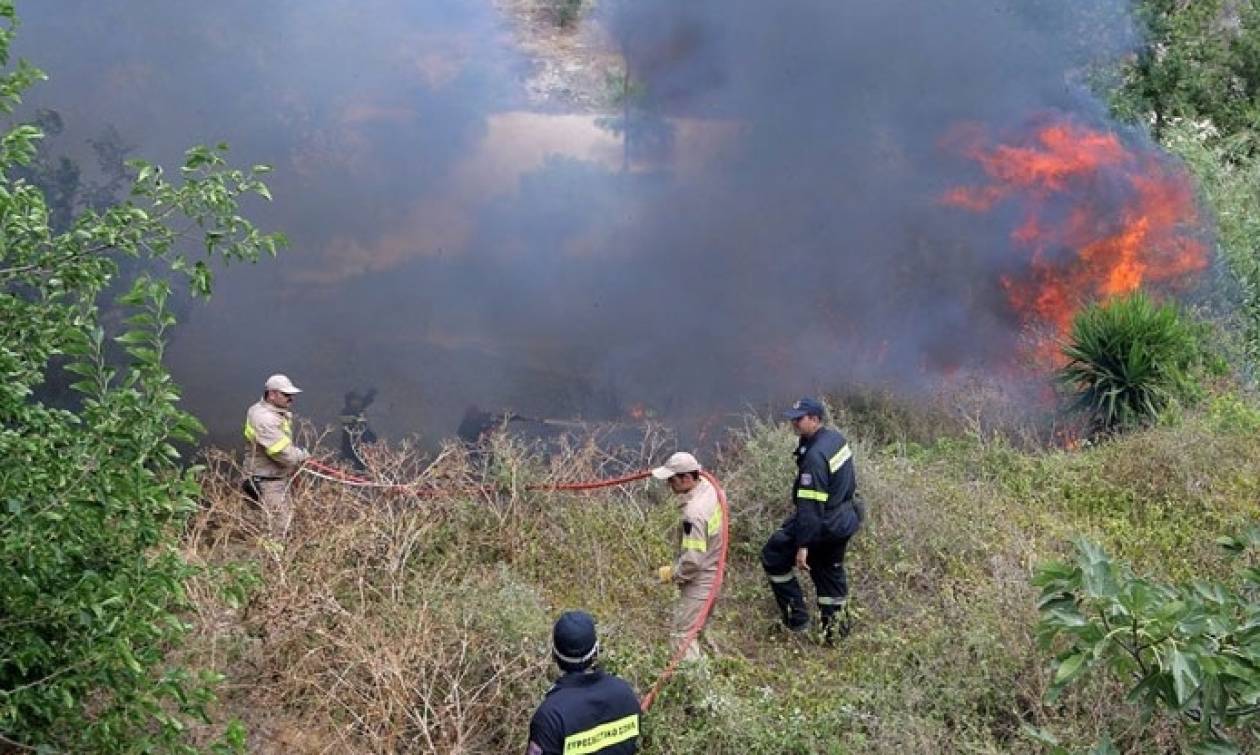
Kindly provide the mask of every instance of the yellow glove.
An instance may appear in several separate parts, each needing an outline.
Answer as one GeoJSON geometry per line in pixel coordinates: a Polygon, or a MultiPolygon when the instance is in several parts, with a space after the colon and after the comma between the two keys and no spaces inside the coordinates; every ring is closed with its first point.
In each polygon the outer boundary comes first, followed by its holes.
{"type": "Polygon", "coordinates": [[[658,573],[659,580],[663,585],[672,582],[673,572],[672,566],[668,565],[659,568],[658,573]]]}

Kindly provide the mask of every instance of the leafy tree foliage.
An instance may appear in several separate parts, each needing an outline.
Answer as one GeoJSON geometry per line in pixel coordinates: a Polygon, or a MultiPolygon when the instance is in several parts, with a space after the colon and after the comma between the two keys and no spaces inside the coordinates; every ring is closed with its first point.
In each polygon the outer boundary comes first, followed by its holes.
{"type": "Polygon", "coordinates": [[[1145,27],[1145,43],[1133,60],[1122,67],[1121,85],[1110,93],[1114,112],[1125,119],[1151,124],[1155,136],[1165,148],[1185,159],[1203,187],[1204,197],[1216,215],[1219,247],[1235,282],[1244,348],[1253,367],[1260,352],[1260,220],[1255,199],[1255,175],[1260,172],[1260,4],[1250,0],[1142,0],[1134,5],[1145,27]]]}
{"type": "Polygon", "coordinates": [[[1230,0],[1143,0],[1136,9],[1146,27],[1148,41],[1124,71],[1125,84],[1112,101],[1117,112],[1132,119],[1150,119],[1157,138],[1162,139],[1165,126],[1175,118],[1206,120],[1227,135],[1257,128],[1260,111],[1260,4],[1230,0]]]}
{"type": "MultiPolygon", "coordinates": [[[[1079,540],[1075,563],[1054,562],[1039,569],[1033,583],[1040,588],[1038,639],[1048,647],[1057,642],[1066,647],[1058,656],[1050,698],[1057,698],[1061,691],[1093,668],[1104,668],[1132,683],[1127,699],[1141,707],[1144,717],[1171,712],[1188,722],[1196,753],[1238,753],[1231,733],[1256,725],[1260,711],[1260,569],[1254,561],[1243,567],[1235,586],[1201,580],[1187,586],[1169,586],[1135,577],[1127,565],[1112,561],[1100,547],[1079,540]]],[[[1253,553],[1260,542],[1260,528],[1240,538],[1225,537],[1217,542],[1237,554],[1253,553]]]]}
{"type": "Polygon", "coordinates": [[[1076,315],[1069,340],[1062,349],[1069,362],[1060,370],[1059,379],[1075,396],[1074,408],[1089,412],[1096,432],[1111,432],[1151,422],[1173,401],[1190,393],[1194,385],[1190,372],[1201,355],[1194,333],[1182,320],[1174,304],[1155,304],[1144,294],[1138,293],[1088,307],[1076,315]]]}
{"type": "MultiPolygon", "coordinates": [[[[270,196],[258,177],[265,169],[232,170],[224,162],[225,147],[191,149],[175,177],[154,165],[133,161],[134,180],[128,200],[105,207],[88,206],[58,229],[44,193],[27,180],[42,134],[38,124],[9,124],[0,139],[0,347],[0,667],[0,735],[10,743],[67,751],[179,750],[189,715],[204,718],[213,678],[166,664],[165,657],[186,630],[178,615],[184,600],[183,583],[193,571],[175,548],[178,529],[200,494],[193,469],[182,466],[174,442],[193,440],[200,424],[178,408],[179,391],[163,365],[166,337],[175,320],[167,307],[173,278],[184,278],[194,295],[208,296],[213,282],[207,259],[251,260],[277,251],[284,238],[265,234],[238,213],[242,195],[270,196]],[[106,290],[125,290],[116,305],[128,314],[117,332],[107,332],[99,319],[98,300],[106,290]],[[53,406],[40,399],[40,387],[72,375],[75,401],[53,406]],[[118,288],[119,261],[147,260],[146,272],[118,288]]],[[[10,65],[9,47],[18,23],[11,0],[0,0],[0,112],[11,115],[23,91],[43,75],[23,60],[10,65]]],[[[240,731],[232,731],[225,745],[240,744],[240,731]]]]}

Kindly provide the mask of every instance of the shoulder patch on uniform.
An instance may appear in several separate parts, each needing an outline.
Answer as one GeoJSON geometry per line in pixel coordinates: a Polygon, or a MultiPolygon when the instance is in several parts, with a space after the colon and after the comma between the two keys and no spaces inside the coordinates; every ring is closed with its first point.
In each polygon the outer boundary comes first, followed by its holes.
{"type": "Polygon", "coordinates": [[[800,475],[800,485],[808,486],[812,484],[812,476],[810,472],[805,472],[800,475]]]}

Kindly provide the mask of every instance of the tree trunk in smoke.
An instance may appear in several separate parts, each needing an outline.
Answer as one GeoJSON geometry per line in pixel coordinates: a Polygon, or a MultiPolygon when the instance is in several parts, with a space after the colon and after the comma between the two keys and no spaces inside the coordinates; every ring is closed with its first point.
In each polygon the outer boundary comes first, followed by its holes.
{"type": "Polygon", "coordinates": [[[623,75],[623,163],[622,170],[623,174],[628,174],[630,155],[630,77],[627,60],[623,75]]]}

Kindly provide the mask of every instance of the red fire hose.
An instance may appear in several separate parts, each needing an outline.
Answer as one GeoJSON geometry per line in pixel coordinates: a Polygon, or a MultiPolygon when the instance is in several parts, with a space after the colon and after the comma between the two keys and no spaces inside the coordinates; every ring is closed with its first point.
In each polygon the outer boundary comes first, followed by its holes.
{"type": "MultiPolygon", "coordinates": [[[[641,710],[646,713],[665,684],[673,675],[691,643],[696,641],[711,612],[720,592],[725,571],[729,538],[729,507],[724,490],[716,477],[706,470],[700,473],[715,487],[721,512],[722,547],[719,555],[717,572],[711,588],[700,613],[666,666],[642,701],[641,710]]],[[[308,459],[301,470],[318,478],[351,486],[384,489],[418,491],[414,485],[391,483],[379,483],[325,464],[313,459],[308,459]]],[[[650,476],[650,471],[640,471],[618,477],[595,481],[528,485],[526,489],[532,491],[582,491],[613,487],[637,481],[650,476]]],[[[480,486],[477,490],[488,491],[494,489],[490,486],[480,486]]]]}
{"type": "Polygon", "coordinates": [[[645,713],[649,710],[657,694],[663,686],[672,676],[691,643],[697,641],[699,633],[705,624],[719,595],[724,576],[729,540],[729,508],[725,493],[719,481],[706,469],[700,473],[711,483],[717,492],[719,505],[722,512],[722,546],[719,555],[717,572],[712,586],[700,613],[672,658],[649,692],[644,697],[641,703],[641,710],[645,713]]]}

